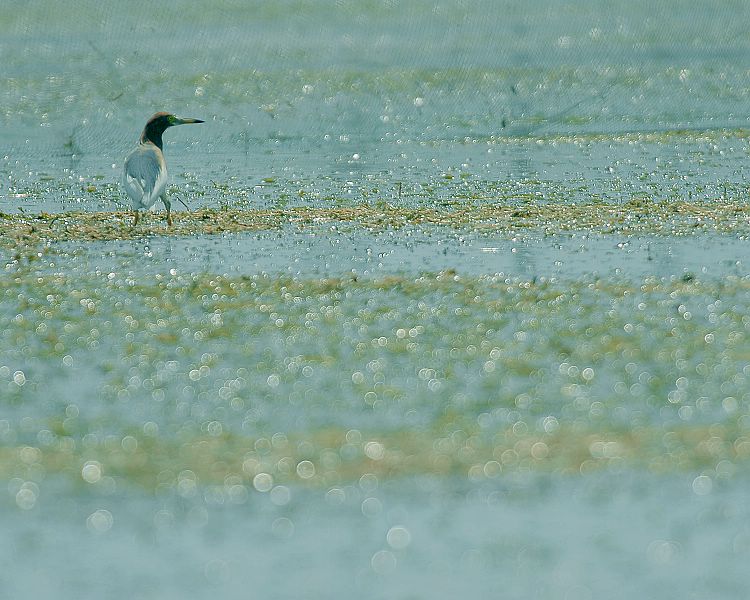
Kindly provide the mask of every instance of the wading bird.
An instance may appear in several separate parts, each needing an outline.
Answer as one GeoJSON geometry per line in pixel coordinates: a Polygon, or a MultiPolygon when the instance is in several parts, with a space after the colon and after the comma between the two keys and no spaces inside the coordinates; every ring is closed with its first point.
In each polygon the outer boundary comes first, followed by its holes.
{"type": "Polygon", "coordinates": [[[166,194],[167,168],[163,153],[162,133],[169,127],[182,124],[203,123],[204,121],[197,119],[182,119],[165,112],[157,112],[148,121],[141,135],[139,144],[126,159],[124,165],[123,184],[132,201],[132,205],[135,212],[134,227],[139,221],[139,210],[149,210],[155,203],[159,197],[162,201],[166,209],[168,226],[173,225],[170,212],[171,204],[166,194]]]}

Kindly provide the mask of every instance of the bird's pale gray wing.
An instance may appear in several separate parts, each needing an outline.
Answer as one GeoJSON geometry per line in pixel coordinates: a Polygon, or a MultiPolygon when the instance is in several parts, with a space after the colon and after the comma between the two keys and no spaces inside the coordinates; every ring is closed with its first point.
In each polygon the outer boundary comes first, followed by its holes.
{"type": "Polygon", "coordinates": [[[123,176],[123,187],[131,199],[134,208],[139,209],[144,192],[142,182],[141,180],[132,177],[128,175],[127,171],[124,171],[123,176]]]}
{"type": "Polygon", "coordinates": [[[161,180],[166,175],[157,155],[148,149],[139,149],[134,151],[126,160],[124,168],[124,182],[126,190],[134,202],[140,204],[143,208],[147,208],[154,204],[163,186],[161,180]]]}

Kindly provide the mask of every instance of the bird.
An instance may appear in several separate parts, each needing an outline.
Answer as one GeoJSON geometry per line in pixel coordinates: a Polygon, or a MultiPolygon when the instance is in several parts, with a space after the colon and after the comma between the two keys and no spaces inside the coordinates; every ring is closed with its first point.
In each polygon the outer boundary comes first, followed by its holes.
{"type": "Polygon", "coordinates": [[[201,119],[187,118],[179,118],[168,112],[156,112],[147,122],[142,132],[138,146],[129,154],[124,163],[123,186],[130,197],[135,214],[133,226],[137,225],[139,218],[139,210],[149,210],[160,197],[166,209],[168,226],[172,226],[171,211],[171,204],[166,194],[167,174],[167,168],[163,153],[162,135],[167,128],[177,125],[203,123],[201,119]]]}

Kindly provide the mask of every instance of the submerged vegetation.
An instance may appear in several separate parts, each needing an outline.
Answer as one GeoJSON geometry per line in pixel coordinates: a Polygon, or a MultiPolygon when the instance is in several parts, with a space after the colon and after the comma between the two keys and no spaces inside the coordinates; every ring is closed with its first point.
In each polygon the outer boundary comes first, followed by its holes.
{"type": "Polygon", "coordinates": [[[750,204],[743,202],[718,201],[712,202],[653,202],[646,200],[633,200],[624,204],[596,203],[526,203],[522,205],[493,204],[485,200],[480,205],[469,202],[461,206],[442,209],[426,207],[402,207],[383,202],[330,208],[312,207],[296,207],[281,209],[244,209],[240,208],[204,209],[173,213],[174,227],[168,227],[162,214],[147,214],[137,227],[132,227],[133,215],[126,212],[91,212],[43,213],[33,215],[0,213],[0,225],[3,229],[3,245],[10,247],[48,242],[134,239],[146,235],[209,235],[280,228],[291,225],[303,228],[308,225],[345,224],[374,230],[412,225],[431,225],[511,234],[533,228],[548,234],[571,231],[588,231],[597,233],[644,234],[686,234],[697,229],[728,233],[746,234],[750,232],[750,204]]]}
{"type": "Polygon", "coordinates": [[[357,480],[368,473],[386,479],[409,475],[462,476],[476,483],[514,472],[581,473],[599,469],[643,469],[655,473],[696,470],[715,480],[730,479],[750,455],[747,380],[750,283],[747,278],[644,280],[637,284],[592,278],[574,282],[514,279],[501,276],[466,277],[454,272],[373,279],[165,274],[135,277],[127,273],[103,273],[72,277],[20,267],[0,278],[1,342],[7,350],[0,377],[6,419],[0,420],[0,477],[26,479],[54,473],[79,481],[89,462],[111,479],[179,493],[181,472],[204,484],[254,486],[257,476],[325,488],[357,480]]]}

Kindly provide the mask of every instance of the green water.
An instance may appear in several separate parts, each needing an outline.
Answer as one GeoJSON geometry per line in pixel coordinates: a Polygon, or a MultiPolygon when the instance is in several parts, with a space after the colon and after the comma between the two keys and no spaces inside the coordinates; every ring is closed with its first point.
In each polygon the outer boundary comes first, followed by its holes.
{"type": "Polygon", "coordinates": [[[663,209],[669,202],[739,207],[747,200],[747,4],[558,1],[528,5],[501,1],[315,2],[9,3],[0,24],[0,211],[7,230],[0,247],[0,554],[2,598],[327,598],[746,598],[750,536],[746,481],[750,444],[750,287],[745,213],[714,226],[695,216],[673,228],[663,209]],[[481,207],[620,206],[624,225],[617,227],[543,213],[520,228],[465,218],[438,224],[291,219],[242,233],[165,235],[151,219],[129,239],[83,242],[66,231],[82,222],[65,216],[54,241],[14,235],[41,213],[120,211],[128,207],[119,182],[123,159],[156,109],[206,120],[205,125],[172,129],[164,136],[171,191],[193,210],[207,208],[247,215],[257,209],[392,207],[479,216],[481,207]]]}

